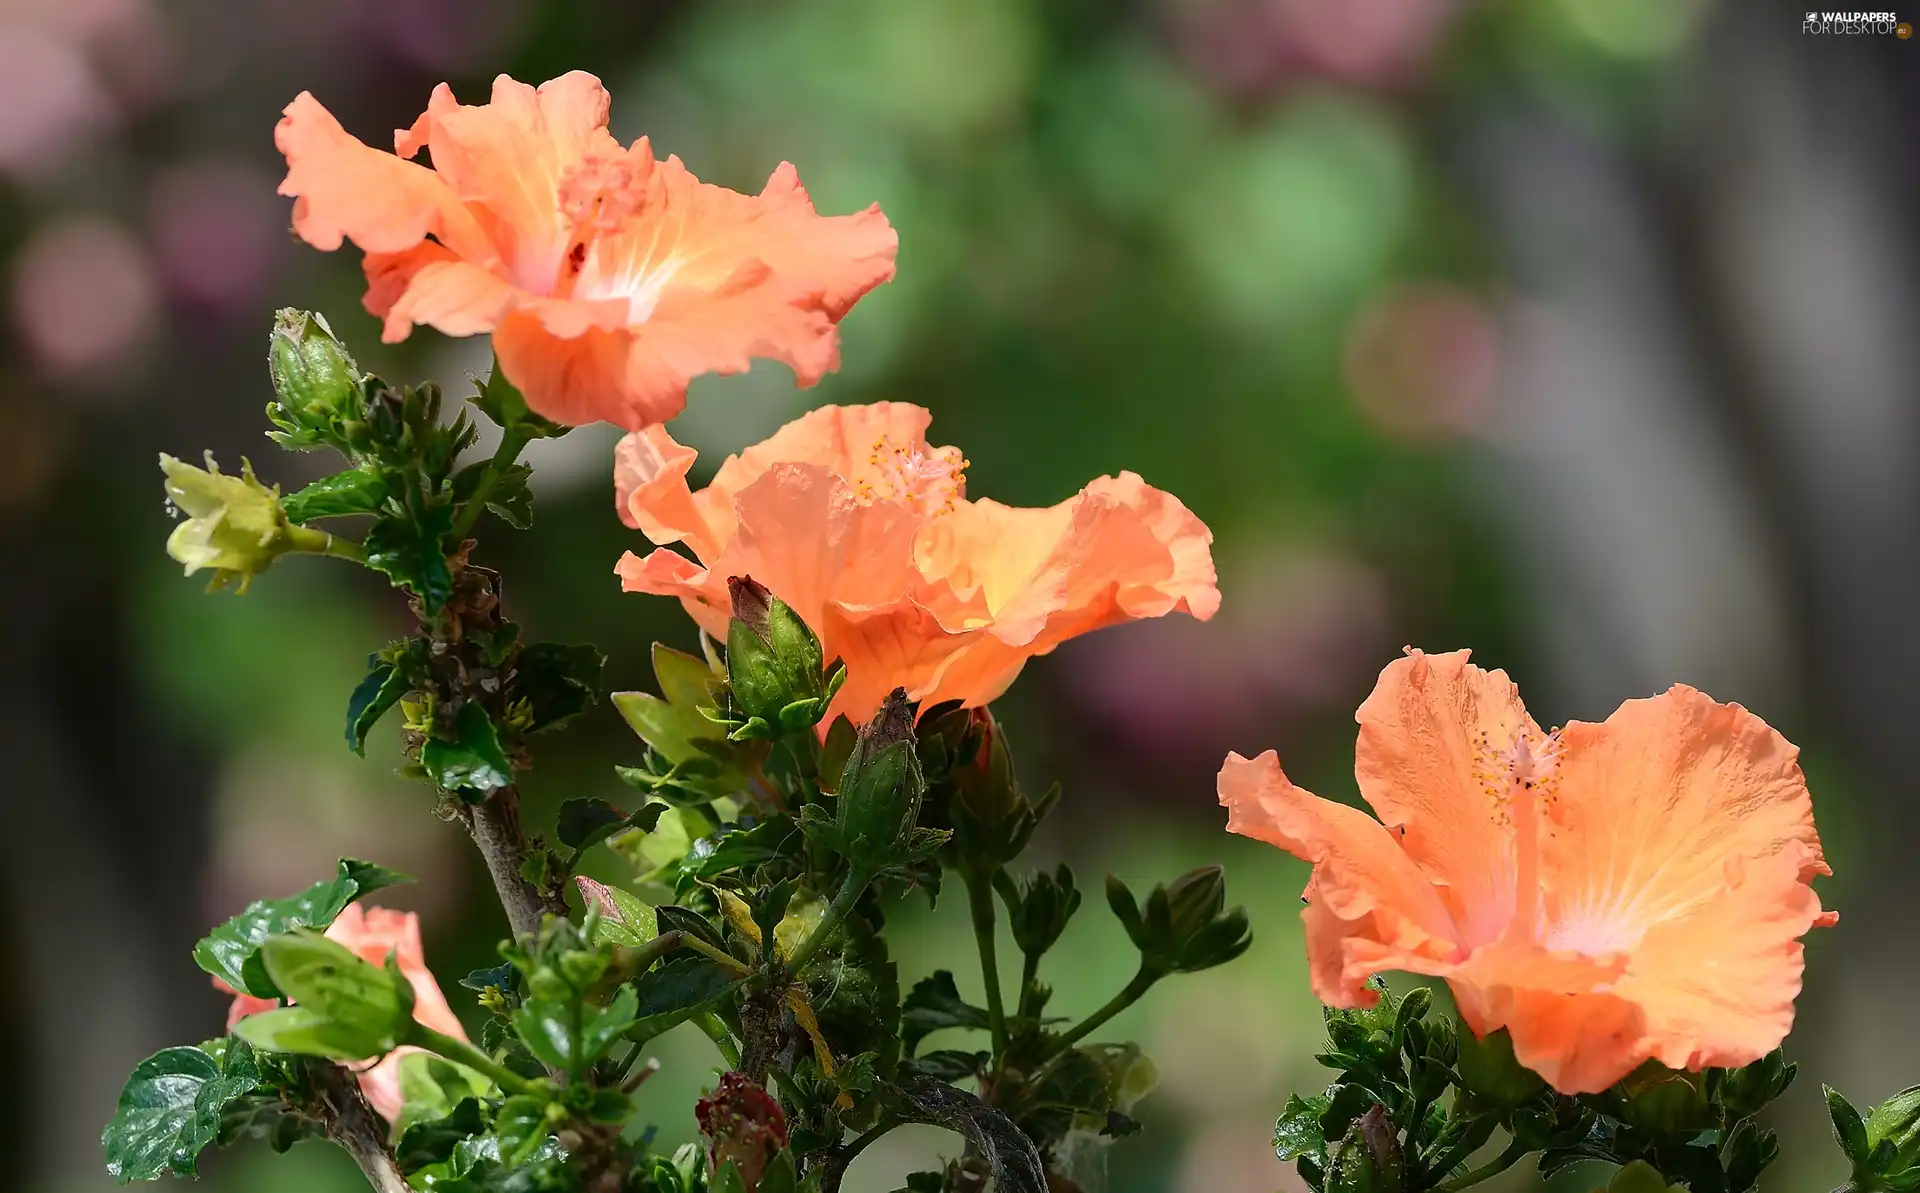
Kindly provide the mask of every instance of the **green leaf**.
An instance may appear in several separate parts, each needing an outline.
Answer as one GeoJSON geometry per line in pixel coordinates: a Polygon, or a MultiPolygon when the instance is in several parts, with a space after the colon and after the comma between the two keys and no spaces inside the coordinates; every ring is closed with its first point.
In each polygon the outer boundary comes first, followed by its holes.
{"type": "Polygon", "coordinates": [[[500,1161],[510,1166],[518,1165],[530,1158],[550,1134],[546,1100],[535,1096],[521,1095],[507,1098],[497,1112],[495,1129],[498,1140],[500,1161]]]}
{"type": "MultiPolygon", "coordinates": [[[[517,530],[527,530],[531,525],[533,498],[530,486],[531,467],[522,462],[502,467],[485,500],[487,508],[517,530]]],[[[478,460],[456,472],[452,482],[452,495],[457,502],[465,503],[471,500],[493,467],[493,460],[478,460]]]]}
{"type": "Polygon", "coordinates": [[[625,890],[604,884],[583,876],[576,876],[575,881],[585,903],[598,908],[599,914],[592,939],[593,943],[629,947],[637,947],[658,937],[658,925],[654,909],[638,897],[625,890]]]}
{"type": "Polygon", "coordinates": [[[408,877],[376,865],[353,859],[341,859],[336,877],[285,899],[256,901],[197,943],[193,956],[198,966],[237,992],[274,1000],[281,995],[257,955],[264,940],[301,926],[325,930],[349,903],[376,890],[409,881],[408,877]]]}
{"type": "Polygon", "coordinates": [[[152,1055],[136,1066],[121,1092],[115,1115],[102,1134],[108,1171],[119,1183],[154,1179],[164,1174],[193,1175],[199,1153],[219,1136],[224,1110],[258,1087],[261,1075],[250,1048],[231,1041],[218,1058],[197,1047],[174,1047],[152,1055]]]}
{"type": "Polygon", "coordinates": [[[796,825],[791,816],[775,815],[749,829],[728,831],[717,837],[703,838],[696,842],[686,857],[685,869],[689,873],[705,879],[711,879],[728,871],[756,866],[798,850],[800,843],[796,825]]]}
{"type": "Polygon", "coordinates": [[[908,1053],[912,1053],[923,1038],[934,1031],[948,1028],[989,1029],[990,1019],[987,1011],[964,1002],[959,995],[953,974],[946,970],[940,970],[916,984],[902,1005],[901,1024],[901,1039],[908,1053]]]}
{"type": "Polygon", "coordinates": [[[419,597],[427,613],[435,613],[444,605],[451,589],[451,573],[445,556],[444,541],[453,526],[453,508],[448,505],[438,505],[426,512],[418,523],[407,517],[384,517],[371,528],[364,541],[368,566],[385,574],[395,583],[419,597]]]}
{"type": "Polygon", "coordinates": [[[579,853],[615,833],[629,829],[651,833],[670,806],[664,803],[648,803],[631,814],[606,800],[577,798],[565,801],[559,813],[557,834],[561,842],[579,853]]]}
{"type": "Polygon", "coordinates": [[[364,756],[366,735],[384,714],[411,689],[411,680],[408,670],[382,660],[380,655],[376,654],[369,657],[369,671],[351,695],[346,716],[346,741],[355,753],[364,756]]]}
{"type": "Polygon", "coordinates": [[[633,986],[622,986],[610,1006],[597,1009],[589,1009],[583,1018],[580,1036],[581,1069],[592,1065],[633,1025],[637,1017],[638,998],[633,986]]]}
{"type": "Polygon", "coordinates": [[[1321,1095],[1307,1100],[1295,1095],[1290,1096],[1275,1126],[1273,1145],[1277,1158],[1284,1162],[1292,1162],[1304,1156],[1325,1162],[1327,1141],[1319,1120],[1328,1108],[1329,1099],[1321,1095]]]}
{"type": "Polygon", "coordinates": [[[652,1038],[677,1025],[733,989],[739,980],[732,970],[706,957],[694,956],[680,958],[652,968],[633,984],[637,999],[635,1023],[627,1030],[630,1037],[641,1041],[652,1038]]]}
{"type": "Polygon", "coordinates": [[[530,732],[538,732],[559,725],[583,712],[597,700],[601,693],[605,656],[592,645],[567,645],[543,642],[529,645],[523,649],[516,663],[513,690],[516,697],[527,701],[531,714],[530,732]]]}
{"type": "Polygon", "coordinates": [[[328,517],[367,514],[377,512],[389,492],[381,476],[358,469],[352,469],[319,480],[284,498],[282,504],[289,520],[297,524],[328,517]]]}
{"type": "Polygon", "coordinates": [[[410,1173],[431,1164],[447,1162],[451,1158],[456,1146],[463,1140],[482,1133],[486,1127],[485,1115],[478,1100],[469,1096],[462,1099],[445,1115],[428,1120],[418,1121],[404,1129],[395,1148],[395,1157],[403,1172],[410,1173]]]}
{"type": "Polygon", "coordinates": [[[494,725],[483,707],[478,702],[470,701],[461,707],[455,718],[456,740],[451,742],[431,737],[421,746],[420,763],[437,785],[472,802],[478,802],[496,790],[513,783],[512,767],[503,750],[494,725]]]}
{"type": "Polygon", "coordinates": [[[470,403],[503,429],[517,429],[527,438],[557,437],[565,434],[572,428],[547,419],[533,412],[528,406],[522,393],[504,374],[496,360],[488,379],[483,382],[476,381],[478,391],[470,403]]]}

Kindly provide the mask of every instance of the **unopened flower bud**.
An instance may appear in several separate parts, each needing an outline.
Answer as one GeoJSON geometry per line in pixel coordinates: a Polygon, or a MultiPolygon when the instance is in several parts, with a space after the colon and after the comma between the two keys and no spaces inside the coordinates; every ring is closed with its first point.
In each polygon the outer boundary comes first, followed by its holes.
{"type": "Polygon", "coordinates": [[[1071,870],[1063,863],[1051,874],[1045,871],[1036,872],[1023,886],[1015,887],[1002,871],[994,881],[1009,905],[1012,931],[1017,945],[1024,954],[1035,956],[1046,953],[1058,940],[1081,903],[1081,892],[1075,888],[1071,870]]]}
{"type": "Polygon", "coordinates": [[[1547,1087],[1544,1079],[1519,1064],[1515,1057],[1511,1035],[1503,1028],[1477,1038],[1471,1031],[1461,1031],[1457,1044],[1456,1066],[1464,1088],[1477,1097],[1502,1109],[1513,1110],[1528,1102],[1547,1087]]]}
{"type": "Polygon", "coordinates": [[[750,577],[732,577],[728,582],[734,611],[728,632],[728,675],[735,705],[748,721],[738,735],[777,738],[806,729],[819,721],[831,696],[822,673],[822,648],[816,635],[790,607],[750,577]]]}
{"type": "Polygon", "coordinates": [[[858,866],[883,866],[898,860],[900,852],[914,834],[926,786],[915,751],[914,711],[902,687],[891,693],[869,725],[861,731],[843,771],[835,805],[835,832],[844,854],[858,866]]]}
{"type": "Polygon", "coordinates": [[[261,958],[274,985],[296,1005],[248,1017],[235,1027],[236,1033],[258,1048],[345,1060],[358,1060],[385,1054],[403,1043],[413,1023],[414,990],[392,957],[384,968],[363,960],[351,950],[317,932],[302,930],[269,938],[261,947],[261,958]]]}
{"type": "Polygon", "coordinates": [[[1400,1193],[1404,1184],[1404,1163],[1396,1134],[1382,1107],[1376,1105],[1351,1123],[1347,1132],[1330,1154],[1324,1186],[1325,1193],[1400,1193]]]}
{"type": "Polygon", "coordinates": [[[245,459],[240,476],[221,473],[209,451],[205,470],[163,453],[160,457],[168,499],[185,518],[168,537],[167,551],[190,575],[201,569],[215,569],[215,588],[235,581],[243,592],[254,575],[266,569],[278,556],[293,548],[291,526],[281,505],[278,490],[260,484],[245,459]]]}
{"type": "Polygon", "coordinates": [[[358,367],[322,316],[290,308],[278,312],[270,341],[269,360],[270,376],[284,416],[302,428],[321,428],[336,420],[353,417],[363,377],[358,367]]]}
{"type": "Polygon", "coordinates": [[[1143,906],[1137,906],[1129,889],[1117,877],[1109,875],[1107,886],[1108,902],[1142,955],[1144,965],[1160,973],[1192,973],[1219,965],[1242,955],[1252,943],[1247,914],[1242,906],[1226,910],[1224,876],[1220,866],[1198,868],[1166,885],[1156,886],[1143,906]]]}
{"type": "Polygon", "coordinates": [[[1868,1146],[1881,1175],[1895,1188],[1913,1188],[1920,1183],[1913,1178],[1920,1175],[1920,1085],[1900,1092],[1870,1112],[1865,1119],[1868,1146]]]}
{"type": "MultiPolygon", "coordinates": [[[[956,714],[970,719],[970,726],[956,740],[972,749],[971,755],[952,763],[940,790],[945,816],[954,833],[947,850],[952,866],[989,873],[1013,861],[1024,851],[1038,823],[1056,803],[1060,792],[1055,786],[1037,799],[1030,798],[1018,783],[1007,739],[999,723],[986,708],[956,714]]],[[[953,738],[953,731],[943,724],[941,734],[953,738]]]]}

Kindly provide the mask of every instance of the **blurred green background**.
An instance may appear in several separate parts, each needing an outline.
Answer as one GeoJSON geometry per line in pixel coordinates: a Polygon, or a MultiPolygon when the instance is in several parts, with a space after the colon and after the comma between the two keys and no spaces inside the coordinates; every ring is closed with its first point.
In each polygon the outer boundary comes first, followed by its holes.
{"type": "MultiPolygon", "coordinates": [[[[461,384],[488,364],[485,341],[377,342],[354,252],[322,256],[291,240],[270,133],[282,105],[308,88],[369,143],[412,121],[439,79],[476,103],[498,70],[534,82],[579,67],[608,82],[619,137],[647,134],[705,179],[751,191],[788,158],[828,213],[880,202],[900,231],[899,275],[846,319],[843,370],[805,393],[777,366],[699,383],[673,434],[701,448],[703,470],[813,404],[899,398],[932,408],[935,440],[965,448],[972,495],[1043,505],[1124,467],[1181,496],[1214,530],[1225,609],[1210,625],[1175,619],[1100,633],[1034,664],[1003,704],[1027,777],[1067,788],[1034,858],[1145,883],[1218,859],[1255,917],[1256,949],[1229,968],[1166,984],[1122,1020],[1164,1067],[1143,1135],[1095,1158],[1112,1193],[1270,1193],[1301,1188],[1266,1145],[1285,1091],[1321,1084],[1296,913],[1304,866],[1222,832],[1211,778],[1226,750],[1277,748],[1297,781],[1351,798],[1352,711],[1402,644],[1474,650],[1516,676],[1541,722],[1602,718],[1619,700],[1685,681],[1752,706],[1804,747],[1843,923],[1816,936],[1792,1050],[1804,1072],[1780,1116],[1788,1153],[1770,1189],[1828,1188],[1841,1176],[1816,1104],[1819,1079],[1874,1102],[1920,1076],[1920,1042],[1903,994],[1916,975],[1906,876],[1920,856],[1911,756],[1920,664],[1920,410],[1913,366],[1920,43],[1804,34],[1797,8],[1739,0],[817,0],[783,3],[543,0],[0,0],[0,742],[6,859],[0,884],[0,1154],[31,1193],[104,1190],[96,1135],[132,1062],[163,1045],[217,1032],[223,1004],[187,956],[200,932],[254,896],[298,889],[346,852],[418,875],[390,901],[423,914],[430,958],[447,980],[486,960],[503,924],[468,842],[395,775],[393,725],[357,760],[340,743],[340,711],[366,654],[405,625],[395,597],[329,560],[284,562],[242,598],[206,595],[168,561],[156,452],[251,457],[264,479],[297,488],[323,464],[264,442],[265,342],[275,306],[320,308],[379,373],[461,384]]],[[[531,532],[489,531],[481,550],[530,633],[607,648],[616,688],[647,686],[646,644],[692,639],[676,604],[618,592],[612,561],[641,542],[611,511],[606,427],[535,450],[539,504],[531,532]]],[[[605,706],[546,746],[529,785],[536,827],[564,797],[608,793],[638,745],[605,706]]],[[[363,1187],[343,1158],[317,1145],[209,1157],[207,1189],[331,1193],[363,1187]]],[[[1090,1009],[1130,973],[1131,953],[1103,908],[1090,904],[1056,956],[1057,1007],[1090,1009]]],[[[703,1038],[671,1036],[648,1094],[665,1138],[691,1136],[691,1097],[716,1060],[703,1038]]],[[[946,901],[897,938],[906,982],[944,963],[971,973],[960,909],[946,901]]],[[[945,1141],[904,1132],[857,1163],[849,1188],[877,1191],[945,1141]]]]}

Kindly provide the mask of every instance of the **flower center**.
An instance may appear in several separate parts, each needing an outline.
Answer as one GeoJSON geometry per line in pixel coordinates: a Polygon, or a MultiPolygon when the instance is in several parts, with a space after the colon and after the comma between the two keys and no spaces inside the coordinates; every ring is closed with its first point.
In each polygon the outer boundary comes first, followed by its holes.
{"type": "Polygon", "coordinates": [[[854,484],[854,497],[862,503],[891,502],[905,504],[929,519],[952,511],[964,497],[967,460],[956,446],[936,448],[917,443],[900,446],[887,435],[874,441],[865,472],[854,484]]]}
{"type": "Polygon", "coordinates": [[[1543,895],[1539,871],[1539,838],[1543,830],[1542,807],[1551,807],[1560,752],[1557,734],[1543,734],[1529,722],[1521,723],[1509,744],[1498,744],[1483,731],[1478,743],[1476,775],[1513,836],[1514,919],[1511,926],[1524,938],[1538,938],[1543,914],[1543,895]]]}
{"type": "Polygon", "coordinates": [[[561,210],[573,226],[572,242],[579,244],[596,236],[616,231],[644,207],[647,195],[642,185],[642,171],[629,158],[594,155],[584,159],[561,180],[558,193],[561,210]]]}

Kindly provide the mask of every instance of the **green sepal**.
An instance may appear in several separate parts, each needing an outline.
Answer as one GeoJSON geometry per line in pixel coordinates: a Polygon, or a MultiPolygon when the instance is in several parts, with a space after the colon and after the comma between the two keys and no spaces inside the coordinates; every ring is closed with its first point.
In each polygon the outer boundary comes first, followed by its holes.
{"type": "Polygon", "coordinates": [[[410,881],[406,876],[371,863],[352,859],[341,859],[336,876],[285,899],[256,901],[197,943],[193,956],[200,968],[237,992],[271,1000],[281,997],[259,957],[260,945],[270,937],[300,927],[324,929],[354,900],[379,889],[410,881]]]}

